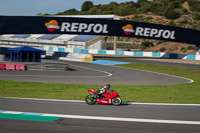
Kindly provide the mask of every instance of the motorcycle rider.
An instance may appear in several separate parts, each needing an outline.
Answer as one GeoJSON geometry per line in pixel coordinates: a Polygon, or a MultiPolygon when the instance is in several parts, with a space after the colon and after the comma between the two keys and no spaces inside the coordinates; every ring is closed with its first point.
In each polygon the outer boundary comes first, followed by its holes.
{"type": "Polygon", "coordinates": [[[102,88],[97,91],[98,92],[98,96],[100,96],[104,93],[111,88],[110,84],[106,84],[106,85],[102,87],[102,88]]]}

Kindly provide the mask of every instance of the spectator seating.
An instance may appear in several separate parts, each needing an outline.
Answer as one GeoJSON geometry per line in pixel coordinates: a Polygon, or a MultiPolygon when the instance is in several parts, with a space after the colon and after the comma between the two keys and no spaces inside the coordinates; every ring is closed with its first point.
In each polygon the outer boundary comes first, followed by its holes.
{"type": "Polygon", "coordinates": [[[95,35],[80,35],[74,38],[73,37],[73,41],[87,41],[95,37],[95,35]]]}
{"type": "Polygon", "coordinates": [[[14,38],[26,38],[31,35],[29,34],[17,34],[11,37],[14,38]]]}
{"type": "Polygon", "coordinates": [[[62,34],[47,34],[43,36],[38,39],[46,40],[50,40],[57,37],[61,35],[62,34]]]}

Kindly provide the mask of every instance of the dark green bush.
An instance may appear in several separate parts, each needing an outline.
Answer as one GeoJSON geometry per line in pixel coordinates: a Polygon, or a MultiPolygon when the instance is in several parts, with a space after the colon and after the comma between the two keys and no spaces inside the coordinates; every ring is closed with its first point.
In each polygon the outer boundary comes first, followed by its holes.
{"type": "Polygon", "coordinates": [[[151,47],[155,45],[151,42],[142,42],[141,46],[142,45],[144,47],[151,47]]]}
{"type": "Polygon", "coordinates": [[[177,11],[171,10],[169,10],[165,12],[164,15],[167,19],[177,19],[181,16],[180,15],[177,11]]]}
{"type": "Polygon", "coordinates": [[[167,49],[164,47],[162,48],[158,51],[163,52],[167,49]]]}
{"type": "Polygon", "coordinates": [[[194,20],[200,20],[200,13],[194,13],[196,14],[192,14],[194,15],[192,16],[194,20]]]}

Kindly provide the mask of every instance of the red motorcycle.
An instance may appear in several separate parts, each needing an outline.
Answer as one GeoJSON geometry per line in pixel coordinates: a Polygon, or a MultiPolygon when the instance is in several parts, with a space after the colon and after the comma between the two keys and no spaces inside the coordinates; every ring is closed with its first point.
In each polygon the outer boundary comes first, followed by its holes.
{"type": "Polygon", "coordinates": [[[85,99],[86,103],[89,105],[94,105],[95,103],[102,104],[109,104],[116,105],[116,106],[121,104],[122,102],[122,101],[118,93],[119,92],[117,92],[113,89],[108,90],[104,93],[99,96],[97,92],[92,89],[88,90],[88,92],[92,95],[88,95],[85,99]]]}

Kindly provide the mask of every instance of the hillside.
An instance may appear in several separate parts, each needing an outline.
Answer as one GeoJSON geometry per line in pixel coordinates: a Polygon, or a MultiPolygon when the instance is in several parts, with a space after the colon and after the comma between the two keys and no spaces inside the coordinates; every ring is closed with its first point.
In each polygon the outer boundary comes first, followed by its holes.
{"type": "MultiPolygon", "coordinates": [[[[139,0],[136,2],[131,1],[122,3],[112,2],[106,5],[94,5],[92,1],[84,1],[81,7],[81,11],[79,11],[73,8],[56,14],[54,15],[90,15],[113,14],[121,16],[124,16],[125,21],[126,20],[142,22],[147,22],[166,25],[175,26],[194,29],[200,29],[200,22],[199,24],[200,16],[200,2],[196,0],[154,0],[150,1],[146,0],[139,0]]],[[[43,14],[46,15],[50,15],[48,14],[43,14]]]]}
{"type": "Polygon", "coordinates": [[[173,53],[182,54],[194,54],[196,53],[195,48],[195,46],[193,45],[191,45],[183,43],[170,42],[166,42],[152,47],[147,48],[143,51],[159,52],[173,53]]]}
{"type": "MultiPolygon", "coordinates": [[[[99,14],[97,15],[106,14],[113,14],[121,16],[124,16],[124,20],[140,22],[144,22],[158,24],[173,26],[192,29],[200,30],[200,1],[196,0],[154,0],[150,1],[146,0],[138,0],[137,2],[133,2],[133,1],[122,3],[112,2],[106,5],[95,5],[90,1],[84,1],[81,7],[81,11],[79,11],[75,9],[70,9],[63,12],[60,12],[55,15],[92,15],[99,14]]],[[[162,45],[161,41],[144,39],[130,38],[118,37],[117,41],[120,41],[124,40],[132,42],[138,42],[138,40],[143,42],[152,44],[153,43],[157,47],[156,51],[160,51],[161,47],[163,48],[161,52],[182,53],[195,54],[194,49],[193,52],[188,50],[183,50],[187,46],[189,46],[189,45],[177,43],[168,42],[164,42],[162,45]],[[168,45],[178,46],[183,49],[181,50],[175,50],[175,48],[168,50],[168,45]],[[161,46],[157,46],[159,44],[161,44],[161,46]],[[164,49],[165,45],[167,47],[164,49]],[[182,45],[186,45],[186,46],[182,46],[182,45]]],[[[148,48],[149,47],[145,45],[143,48],[144,50],[146,49],[150,50],[152,48],[148,48]]],[[[113,40],[113,38],[109,36],[108,40],[113,40]]],[[[50,15],[48,14],[43,14],[46,15],[50,15]]],[[[131,48],[134,49],[134,47],[131,48]]],[[[153,45],[148,45],[151,46],[153,45]]]]}

